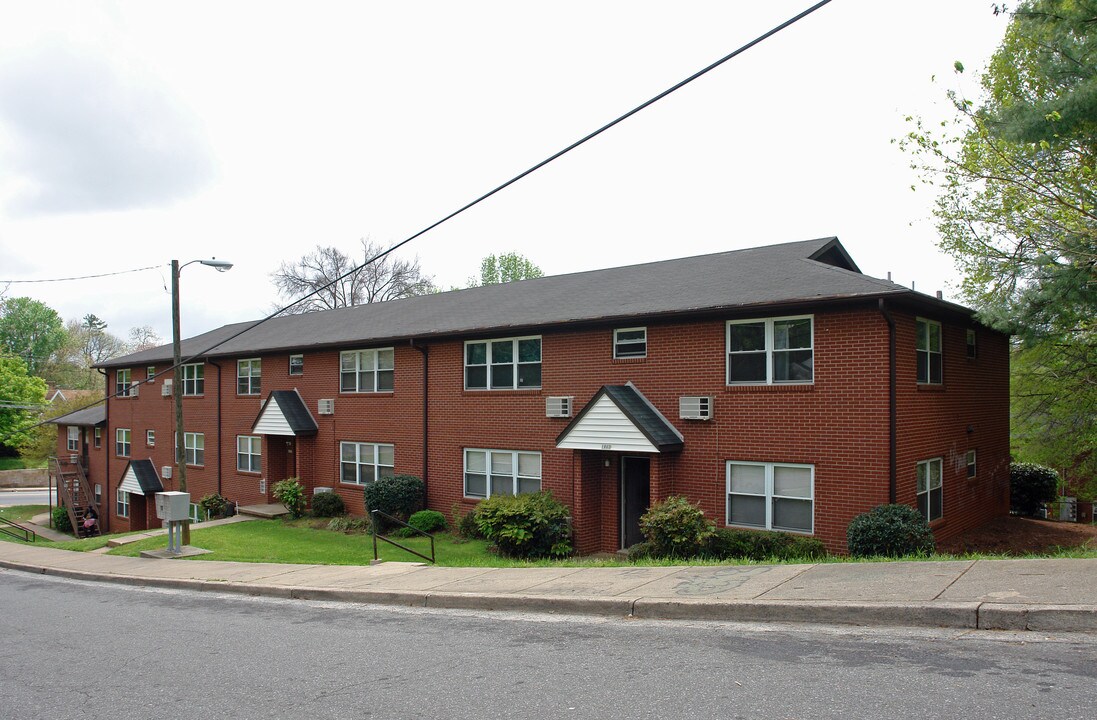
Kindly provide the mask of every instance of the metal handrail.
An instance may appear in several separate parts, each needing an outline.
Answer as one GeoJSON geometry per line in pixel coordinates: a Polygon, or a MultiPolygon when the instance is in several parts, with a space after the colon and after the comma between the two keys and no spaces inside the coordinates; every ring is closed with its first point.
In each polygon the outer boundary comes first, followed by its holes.
{"type": "Polygon", "coordinates": [[[6,518],[0,517],[0,533],[28,542],[36,542],[37,534],[33,531],[6,518]],[[9,526],[17,529],[23,533],[22,537],[14,531],[4,526],[9,526]]]}
{"type": "Polygon", "coordinates": [[[403,550],[426,560],[436,565],[434,537],[429,534],[379,510],[371,510],[371,528],[373,539],[373,549],[375,562],[379,559],[377,541],[379,539],[403,550]],[[409,529],[422,536],[429,538],[431,547],[430,557],[403,545],[383,535],[377,534],[377,516],[381,516],[394,523],[409,529]]]}

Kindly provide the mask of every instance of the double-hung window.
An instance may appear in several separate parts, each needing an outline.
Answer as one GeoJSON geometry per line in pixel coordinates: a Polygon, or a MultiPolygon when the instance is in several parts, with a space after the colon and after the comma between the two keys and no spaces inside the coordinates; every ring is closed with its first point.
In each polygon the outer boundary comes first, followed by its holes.
{"type": "Polygon", "coordinates": [[[120,457],[129,457],[131,450],[131,430],[124,428],[116,428],[116,454],[120,457]]]}
{"type": "Polygon", "coordinates": [[[813,532],[813,501],[814,467],[809,465],[728,461],[727,466],[727,524],[769,529],[809,533],[813,532]]]}
{"type": "Polygon", "coordinates": [[[130,397],[132,393],[131,378],[131,369],[119,369],[116,373],[116,397],[130,397]]]}
{"type": "Polygon", "coordinates": [[[470,498],[484,498],[494,495],[511,495],[540,492],[541,488],[541,454],[537,452],[529,452],[502,450],[466,449],[464,453],[464,496],[470,498]]]}
{"type": "Polygon", "coordinates": [[[204,363],[198,363],[196,364],[188,364],[182,366],[183,396],[195,396],[204,394],[204,363]]]}
{"type": "Polygon", "coordinates": [[[184,439],[185,461],[187,465],[193,465],[200,466],[204,465],[204,433],[184,432],[184,439]]]}
{"type": "Polygon", "coordinates": [[[734,321],[729,321],[727,325],[727,384],[764,384],[809,383],[813,381],[813,316],[734,321]]]}
{"type": "Polygon", "coordinates": [[[939,322],[918,318],[916,322],[917,344],[917,382],[921,384],[942,384],[942,330],[939,322]]]}
{"type": "Polygon", "coordinates": [[[295,376],[303,375],[303,354],[295,354],[289,356],[288,363],[288,375],[295,376]]]}
{"type": "Polygon", "coordinates": [[[371,483],[380,478],[390,478],[394,476],[394,445],[388,444],[349,442],[340,442],[340,481],[345,484],[364,485],[371,483]]]}
{"type": "Polygon", "coordinates": [[[918,509],[929,522],[943,517],[943,509],[942,458],[937,458],[923,461],[917,463],[917,497],[918,509]]]}
{"type": "Polygon", "coordinates": [[[146,431],[146,445],[150,447],[155,447],[155,431],[150,429],[146,431]]]}
{"type": "Polygon", "coordinates": [[[67,429],[67,450],[71,451],[75,451],[79,450],[79,434],[80,430],[79,427],[73,426],[69,426],[67,429]]]}
{"type": "Polygon", "coordinates": [[[261,472],[261,436],[237,436],[237,470],[244,472],[253,472],[257,473],[261,472]]]}
{"type": "Polygon", "coordinates": [[[118,517],[124,518],[128,518],[130,513],[130,501],[129,492],[119,489],[116,492],[116,513],[118,517]]]}
{"type": "Polygon", "coordinates": [[[541,387],[541,337],[527,337],[465,342],[465,389],[512,389],[541,387]]]}
{"type": "Polygon", "coordinates": [[[156,369],[155,365],[151,365],[146,367],[146,382],[150,383],[155,381],[156,375],[156,369]]]}
{"type": "Polygon", "coordinates": [[[93,443],[95,448],[100,448],[102,444],[102,428],[96,426],[93,431],[93,443]]]}
{"type": "Polygon", "coordinates": [[[394,385],[394,348],[366,350],[347,351],[340,353],[340,392],[357,393],[392,392],[394,385]]]}
{"type": "Polygon", "coordinates": [[[976,477],[977,467],[977,454],[976,450],[968,450],[965,459],[967,477],[971,479],[976,477]]]}
{"type": "Polygon", "coordinates": [[[646,358],[647,345],[646,328],[636,328],[614,329],[614,358],[646,358]]]}
{"type": "Polygon", "coordinates": [[[238,360],[238,381],[237,394],[242,395],[258,395],[261,391],[261,358],[238,360]]]}

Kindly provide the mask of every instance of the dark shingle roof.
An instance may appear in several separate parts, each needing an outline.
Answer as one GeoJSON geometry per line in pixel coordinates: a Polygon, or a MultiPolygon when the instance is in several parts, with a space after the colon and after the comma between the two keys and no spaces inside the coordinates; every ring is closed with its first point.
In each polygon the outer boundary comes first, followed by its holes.
{"type": "Polygon", "coordinates": [[[60,425],[83,426],[93,426],[105,423],[106,419],[106,409],[105,404],[101,403],[95,406],[75,411],[47,421],[49,423],[60,425]]]}
{"type": "Polygon", "coordinates": [[[264,402],[256,419],[252,424],[253,428],[268,410],[268,406],[273,400],[292,431],[296,436],[315,435],[318,431],[318,426],[297,390],[277,390],[271,392],[264,402]]]}
{"type": "Polygon", "coordinates": [[[142,459],[138,460],[131,460],[123,474],[123,478],[129,470],[132,470],[141,488],[145,495],[153,495],[156,493],[163,492],[163,487],[155,467],[150,459],[142,459]]]}
{"type": "Polygon", "coordinates": [[[604,385],[557,437],[557,445],[579,424],[590,409],[594,407],[601,397],[608,396],[627,418],[647,439],[656,448],[661,452],[678,451],[682,449],[684,444],[683,437],[631,382],[625,385],[604,385]]]}
{"type": "MultiPolygon", "coordinates": [[[[900,285],[861,274],[835,237],[513,282],[269,320],[209,352],[208,356],[236,356],[278,351],[388,343],[402,340],[507,333],[514,330],[556,325],[691,314],[772,305],[905,294],[913,292],[900,285]]],[[[225,326],[182,342],[182,356],[205,355],[207,348],[257,323],[247,322],[225,326]]],[[[122,367],[172,359],[169,345],[110,360],[102,366],[122,367]]]]}

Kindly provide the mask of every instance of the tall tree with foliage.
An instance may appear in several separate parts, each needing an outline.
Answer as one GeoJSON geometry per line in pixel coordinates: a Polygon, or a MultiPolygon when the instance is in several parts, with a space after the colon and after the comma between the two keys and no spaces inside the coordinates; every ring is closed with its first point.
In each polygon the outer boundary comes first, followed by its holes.
{"type": "Polygon", "coordinates": [[[954,119],[934,128],[920,121],[901,144],[912,153],[923,180],[939,190],[935,212],[941,247],[955,259],[965,276],[962,289],[985,323],[1016,334],[1019,341],[1013,364],[1014,449],[1024,458],[1047,462],[1052,454],[1056,468],[1092,476],[1097,467],[1097,138],[1097,0],[1027,0],[1013,12],[1005,37],[981,78],[982,96],[974,102],[953,91],[949,96],[956,111],[954,119]]]}
{"type": "Polygon", "coordinates": [[[285,314],[296,314],[385,301],[436,292],[433,279],[423,273],[418,260],[399,259],[390,255],[362,267],[358,266],[382,253],[386,248],[363,238],[361,258],[353,258],[332,246],[319,246],[295,262],[283,262],[278,270],[272,274],[272,281],[283,300],[292,301],[315,292],[311,297],[298,303],[288,310],[285,314]]]}
{"type": "Polygon", "coordinates": [[[65,325],[65,341],[57,353],[55,361],[42,368],[42,377],[62,387],[85,389],[102,389],[104,385],[103,375],[93,368],[98,364],[131,351],[126,342],[107,330],[107,323],[93,314],[87,314],[81,320],[71,319],[65,325]]]}
{"type": "Polygon", "coordinates": [[[31,375],[38,375],[40,369],[52,359],[65,342],[65,332],[63,323],[56,311],[39,301],[26,297],[7,298],[0,303],[0,353],[21,358],[26,364],[31,375]]]}
{"type": "Polygon", "coordinates": [[[514,252],[489,255],[482,259],[480,276],[478,280],[471,277],[469,283],[470,287],[498,284],[540,277],[544,276],[542,270],[521,254],[514,252]]]}
{"type": "Polygon", "coordinates": [[[45,381],[30,374],[26,364],[19,358],[0,355],[0,445],[12,449],[16,449],[33,438],[30,429],[44,405],[47,386],[45,381]]]}

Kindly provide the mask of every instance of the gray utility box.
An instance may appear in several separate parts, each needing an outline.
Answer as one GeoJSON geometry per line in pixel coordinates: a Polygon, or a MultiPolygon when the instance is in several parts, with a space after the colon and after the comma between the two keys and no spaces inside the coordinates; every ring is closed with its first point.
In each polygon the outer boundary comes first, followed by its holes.
{"type": "Polygon", "coordinates": [[[190,493],[175,491],[156,493],[155,497],[157,518],[166,521],[184,521],[190,518],[189,506],[190,502],[190,493]]]}

